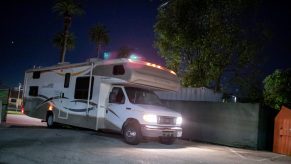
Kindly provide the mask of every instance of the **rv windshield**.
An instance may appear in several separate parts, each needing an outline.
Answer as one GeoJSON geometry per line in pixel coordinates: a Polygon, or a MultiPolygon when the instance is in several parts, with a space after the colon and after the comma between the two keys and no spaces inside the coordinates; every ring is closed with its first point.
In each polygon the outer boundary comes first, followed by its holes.
{"type": "Polygon", "coordinates": [[[162,104],[160,100],[157,95],[153,92],[149,90],[139,88],[129,87],[125,87],[126,92],[130,102],[134,104],[138,104],[155,105],[162,105],[162,104]]]}

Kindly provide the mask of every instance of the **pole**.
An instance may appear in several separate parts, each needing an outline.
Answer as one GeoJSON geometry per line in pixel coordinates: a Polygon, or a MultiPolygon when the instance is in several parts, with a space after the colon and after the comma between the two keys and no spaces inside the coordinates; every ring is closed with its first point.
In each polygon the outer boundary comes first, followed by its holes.
{"type": "Polygon", "coordinates": [[[16,111],[17,111],[19,104],[20,101],[19,100],[21,88],[21,83],[19,83],[18,90],[18,95],[16,105],[16,111]]]}
{"type": "Polygon", "coordinates": [[[91,64],[91,68],[89,82],[89,86],[88,91],[89,89],[88,93],[87,104],[86,116],[88,116],[89,112],[89,103],[90,105],[89,101],[90,103],[91,92],[91,88],[92,74],[93,69],[94,65],[93,61],[91,64]]]}
{"type": "Polygon", "coordinates": [[[2,117],[2,101],[0,99],[0,123],[1,125],[2,117]]]}

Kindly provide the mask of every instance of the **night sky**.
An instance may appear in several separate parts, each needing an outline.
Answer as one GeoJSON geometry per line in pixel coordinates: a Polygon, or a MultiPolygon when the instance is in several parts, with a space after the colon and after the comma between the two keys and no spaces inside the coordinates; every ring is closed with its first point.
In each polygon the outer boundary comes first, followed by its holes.
{"type": "MultiPolygon", "coordinates": [[[[17,86],[19,82],[23,83],[24,71],[35,66],[46,66],[55,65],[59,59],[59,50],[53,46],[52,41],[53,36],[58,32],[63,30],[63,19],[51,11],[55,1],[51,0],[11,0],[7,1],[3,0],[0,3],[0,62],[1,66],[0,73],[0,82],[8,86],[17,86]]],[[[149,61],[164,65],[164,61],[158,56],[157,51],[153,46],[154,37],[153,26],[155,22],[158,7],[162,2],[159,0],[83,0],[82,4],[85,11],[85,15],[73,17],[70,31],[74,33],[76,37],[76,48],[66,53],[66,61],[73,63],[82,62],[91,57],[96,57],[97,54],[95,46],[89,39],[89,29],[98,23],[105,25],[109,31],[110,41],[109,45],[104,49],[107,51],[116,51],[122,46],[127,46],[135,49],[135,51],[149,61]]],[[[262,53],[269,59],[263,66],[264,74],[268,74],[274,71],[274,69],[283,69],[291,66],[291,11],[289,1],[265,1],[261,13],[262,17],[272,32],[273,36],[262,53]]]]}

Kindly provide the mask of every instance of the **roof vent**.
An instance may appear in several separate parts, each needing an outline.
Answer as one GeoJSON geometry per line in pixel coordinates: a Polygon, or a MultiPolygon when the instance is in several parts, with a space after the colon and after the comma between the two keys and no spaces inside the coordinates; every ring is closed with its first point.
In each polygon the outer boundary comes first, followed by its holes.
{"type": "Polygon", "coordinates": [[[58,65],[67,65],[71,63],[68,62],[59,62],[58,65]]]}
{"type": "Polygon", "coordinates": [[[90,62],[94,62],[101,61],[101,59],[97,58],[90,58],[85,61],[90,62]]]}

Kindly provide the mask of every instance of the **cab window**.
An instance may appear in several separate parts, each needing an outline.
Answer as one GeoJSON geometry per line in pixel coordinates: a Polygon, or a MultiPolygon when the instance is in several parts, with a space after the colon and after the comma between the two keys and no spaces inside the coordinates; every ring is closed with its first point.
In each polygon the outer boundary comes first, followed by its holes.
{"type": "Polygon", "coordinates": [[[124,104],[125,102],[125,96],[122,90],[122,88],[118,87],[114,87],[111,92],[109,98],[109,103],[111,103],[124,104]]]}

